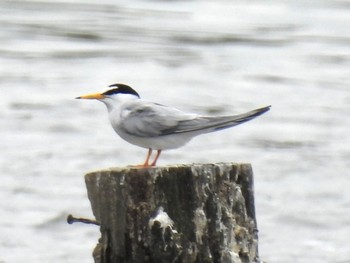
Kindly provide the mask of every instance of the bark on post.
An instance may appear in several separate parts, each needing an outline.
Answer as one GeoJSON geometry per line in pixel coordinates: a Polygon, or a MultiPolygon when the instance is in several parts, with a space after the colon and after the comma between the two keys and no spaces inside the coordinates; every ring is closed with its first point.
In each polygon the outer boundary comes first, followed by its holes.
{"type": "Polygon", "coordinates": [[[258,262],[258,241],[253,192],[253,174],[250,164],[218,163],[220,164],[201,164],[158,167],[145,169],[137,168],[119,168],[99,171],[88,174],[85,177],[88,193],[94,215],[100,223],[101,237],[94,251],[93,255],[96,263],[169,263],[173,262],[198,263],[220,262],[225,263],[245,263],[258,262]]]}

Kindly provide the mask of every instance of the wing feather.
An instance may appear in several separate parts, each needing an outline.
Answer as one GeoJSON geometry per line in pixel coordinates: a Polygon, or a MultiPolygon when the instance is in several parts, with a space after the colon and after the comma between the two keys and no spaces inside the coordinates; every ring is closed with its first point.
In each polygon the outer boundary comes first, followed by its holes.
{"type": "Polygon", "coordinates": [[[269,110],[271,106],[267,106],[262,108],[256,109],[243,114],[227,116],[197,116],[197,118],[190,120],[185,120],[179,121],[176,126],[166,130],[162,130],[162,135],[172,134],[177,133],[183,133],[200,131],[200,133],[205,133],[224,129],[232,127],[248,121],[259,116],[269,110]]]}
{"type": "Polygon", "coordinates": [[[242,114],[230,116],[218,116],[216,117],[202,116],[195,114],[188,114],[176,109],[159,104],[142,102],[144,103],[135,103],[126,107],[123,111],[123,117],[121,123],[121,127],[129,134],[141,137],[153,137],[174,134],[193,132],[205,133],[228,128],[235,126],[250,120],[264,113],[270,109],[270,106],[265,107],[250,111],[242,114]]]}
{"type": "Polygon", "coordinates": [[[152,137],[164,135],[164,132],[167,131],[176,130],[176,127],[183,121],[193,120],[199,115],[193,114],[188,114],[174,108],[168,107],[160,104],[150,103],[134,103],[125,107],[123,110],[120,125],[127,133],[133,135],[141,137],[152,137]]]}

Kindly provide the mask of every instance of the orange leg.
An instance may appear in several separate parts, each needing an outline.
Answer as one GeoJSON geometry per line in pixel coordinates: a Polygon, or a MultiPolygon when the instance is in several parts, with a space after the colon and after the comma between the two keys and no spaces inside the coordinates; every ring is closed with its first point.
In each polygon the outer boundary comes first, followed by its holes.
{"type": "Polygon", "coordinates": [[[147,167],[151,165],[149,165],[149,161],[152,151],[152,150],[150,147],[148,150],[148,153],[145,161],[143,165],[140,166],[147,167]]]}
{"type": "Polygon", "coordinates": [[[157,150],[157,154],[154,160],[150,166],[155,166],[158,159],[160,155],[162,150],[157,150]]]}

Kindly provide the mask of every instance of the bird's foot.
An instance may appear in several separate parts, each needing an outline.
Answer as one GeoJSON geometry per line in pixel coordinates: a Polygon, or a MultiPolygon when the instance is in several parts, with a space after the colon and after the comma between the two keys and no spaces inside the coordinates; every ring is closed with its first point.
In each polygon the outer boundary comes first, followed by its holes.
{"type": "Polygon", "coordinates": [[[148,152],[146,159],[144,163],[139,165],[132,165],[132,167],[141,168],[146,168],[155,167],[156,165],[156,163],[161,153],[161,150],[157,150],[157,154],[154,160],[150,165],[149,163],[150,157],[152,153],[152,149],[150,148],[149,147],[148,152]]]}

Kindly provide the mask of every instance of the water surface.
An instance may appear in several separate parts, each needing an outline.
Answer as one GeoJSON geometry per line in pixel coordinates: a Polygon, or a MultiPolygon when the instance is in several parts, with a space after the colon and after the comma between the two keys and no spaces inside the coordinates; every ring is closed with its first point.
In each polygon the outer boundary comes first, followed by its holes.
{"type": "Polygon", "coordinates": [[[258,119],[234,129],[198,137],[181,149],[165,152],[158,165],[200,162],[252,162],[255,175],[255,195],[260,238],[260,255],[262,260],[275,263],[317,262],[321,263],[350,262],[349,239],[350,198],[349,189],[350,70],[350,26],[349,5],[347,1],[273,1],[131,1],[127,2],[84,0],[72,2],[43,0],[39,1],[0,1],[0,72],[1,94],[0,98],[1,174],[0,262],[93,262],[91,252],[99,236],[99,230],[94,226],[68,225],[64,221],[69,212],[79,216],[92,217],[83,179],[84,173],[102,168],[141,163],[146,155],[146,151],[124,142],[116,136],[109,125],[104,105],[94,101],[75,101],[75,97],[82,94],[104,90],[110,84],[118,82],[131,85],[146,99],[177,107],[186,111],[212,115],[238,113],[271,104],[273,110],[258,119]]]}

